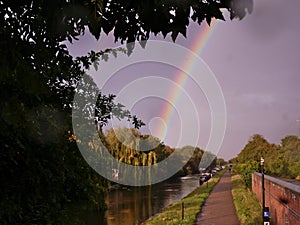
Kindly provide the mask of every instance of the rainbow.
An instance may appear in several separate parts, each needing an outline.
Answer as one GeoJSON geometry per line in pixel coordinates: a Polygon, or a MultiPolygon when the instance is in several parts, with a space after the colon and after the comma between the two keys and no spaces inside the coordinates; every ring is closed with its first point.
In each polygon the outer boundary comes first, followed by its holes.
{"type": "MultiPolygon", "coordinates": [[[[170,103],[166,103],[160,115],[165,124],[163,125],[165,126],[159,126],[157,129],[156,136],[160,138],[164,137],[166,133],[166,130],[174,113],[174,108],[173,106],[177,103],[180,96],[180,92],[178,87],[183,87],[188,77],[184,71],[189,71],[192,67],[196,60],[194,57],[190,57],[186,62],[181,68],[182,68],[181,72],[178,73],[174,81],[178,86],[171,89],[167,98],[170,103]]],[[[216,19],[214,21],[213,19],[210,26],[206,24],[206,23],[202,25],[200,31],[199,29],[199,34],[194,42],[190,48],[191,51],[198,55],[200,55],[205,45],[215,29],[217,24],[218,23],[216,19]]]]}

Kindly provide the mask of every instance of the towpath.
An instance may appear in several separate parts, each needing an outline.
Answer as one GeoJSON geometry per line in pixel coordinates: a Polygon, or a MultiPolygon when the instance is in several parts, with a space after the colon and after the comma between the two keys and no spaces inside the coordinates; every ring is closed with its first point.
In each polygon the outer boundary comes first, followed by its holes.
{"type": "Polygon", "coordinates": [[[196,224],[199,225],[240,225],[236,212],[234,205],[231,191],[232,189],[231,176],[229,171],[224,173],[224,174],[216,185],[207,199],[201,211],[197,216],[197,220],[196,224]]]}

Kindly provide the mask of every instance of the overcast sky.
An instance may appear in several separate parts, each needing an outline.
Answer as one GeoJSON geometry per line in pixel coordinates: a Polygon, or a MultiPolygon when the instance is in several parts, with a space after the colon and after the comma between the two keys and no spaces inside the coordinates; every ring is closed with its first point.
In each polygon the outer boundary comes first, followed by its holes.
{"type": "Polygon", "coordinates": [[[219,23],[202,55],[204,59],[214,72],[222,88],[225,97],[228,115],[227,131],[219,156],[229,157],[233,156],[239,152],[247,142],[250,136],[256,133],[262,134],[269,142],[279,143],[284,136],[290,134],[298,134],[298,126],[296,120],[300,118],[300,17],[299,13],[300,1],[294,0],[281,1],[277,0],[256,0],[254,4],[254,12],[241,21],[219,23]]]}
{"type": "MultiPolygon", "coordinates": [[[[202,51],[200,56],[213,72],[222,89],[225,100],[227,112],[227,129],[218,156],[227,159],[234,157],[241,151],[252,135],[257,133],[262,135],[270,142],[279,144],[283,137],[290,134],[298,134],[300,124],[295,121],[300,118],[300,16],[299,12],[300,6],[300,0],[255,0],[254,5],[254,10],[252,14],[248,15],[241,21],[236,20],[223,22],[218,22],[213,32],[202,51]]],[[[147,129],[151,131],[150,125],[161,122],[159,118],[161,112],[160,108],[164,103],[158,98],[154,98],[150,101],[145,98],[134,108],[134,112],[148,123],[147,129]]],[[[70,46],[71,54],[80,55],[91,49],[98,50],[112,45],[112,38],[102,38],[97,42],[91,36],[86,36],[78,42],[70,46]]],[[[131,78],[116,75],[111,80],[111,84],[107,86],[106,91],[115,93],[131,81],[141,76],[141,69],[128,67],[123,70],[123,74],[130,74],[131,78]],[[134,76],[133,71],[139,71],[134,76]]],[[[198,142],[199,147],[204,148],[209,137],[209,118],[209,111],[202,108],[200,114],[201,130],[200,134],[203,138],[198,142]]],[[[199,34],[199,26],[192,23],[188,30],[188,39],[179,38],[177,43],[189,48],[199,34]]],[[[174,122],[170,127],[166,128],[166,143],[172,147],[182,147],[175,144],[179,134],[175,131],[177,126],[174,122]]],[[[197,92],[200,100],[195,103],[208,108],[204,95],[197,92]]],[[[164,75],[170,80],[177,71],[173,69],[169,69],[169,74],[164,75]]],[[[180,115],[177,111],[174,115],[175,122],[180,116],[189,118],[189,115],[180,115]]],[[[193,84],[185,88],[193,97],[193,84]]],[[[160,65],[155,65],[156,70],[160,65]]],[[[148,68],[154,65],[148,64],[148,68]]]]}

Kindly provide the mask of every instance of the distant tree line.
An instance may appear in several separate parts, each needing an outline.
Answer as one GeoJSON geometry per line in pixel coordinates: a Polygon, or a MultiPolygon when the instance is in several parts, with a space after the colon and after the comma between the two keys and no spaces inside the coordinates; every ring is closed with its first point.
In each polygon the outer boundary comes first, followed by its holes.
{"type": "Polygon", "coordinates": [[[288,135],[282,139],[280,145],[273,144],[268,142],[262,135],[254,134],[236,158],[229,160],[235,164],[234,169],[237,173],[241,173],[244,179],[245,183],[247,187],[251,187],[251,173],[255,171],[260,171],[260,160],[262,156],[264,159],[264,172],[269,175],[285,178],[296,179],[300,179],[300,140],[297,136],[293,135],[288,135]]]}
{"type": "MultiPolygon", "coordinates": [[[[135,166],[150,166],[162,161],[170,156],[175,150],[175,149],[165,144],[160,140],[154,136],[141,134],[137,129],[131,128],[120,127],[115,129],[111,128],[104,133],[101,130],[99,133],[100,136],[111,155],[120,162],[135,166]]],[[[193,152],[192,157],[187,161],[183,161],[184,167],[177,172],[174,176],[182,176],[190,174],[194,174],[199,172],[199,166],[201,159],[205,160],[207,157],[207,168],[210,169],[216,166],[217,159],[219,163],[224,161],[217,158],[213,153],[206,151],[206,152],[198,147],[189,146],[185,146],[177,149],[179,153],[178,160],[182,160],[180,154],[184,154],[186,152],[193,152]]]]}

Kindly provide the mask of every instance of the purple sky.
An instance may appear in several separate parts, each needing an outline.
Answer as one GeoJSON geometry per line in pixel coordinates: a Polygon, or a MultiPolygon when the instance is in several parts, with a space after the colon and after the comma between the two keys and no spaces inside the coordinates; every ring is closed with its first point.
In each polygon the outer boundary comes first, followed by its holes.
{"type": "Polygon", "coordinates": [[[298,134],[298,125],[296,120],[300,118],[300,19],[299,11],[300,1],[294,0],[281,1],[277,0],[254,1],[254,12],[241,21],[219,23],[212,37],[204,51],[202,57],[214,72],[223,90],[226,102],[228,117],[227,130],[221,151],[218,154],[226,158],[236,155],[246,144],[250,136],[256,133],[262,134],[268,141],[278,143],[287,134],[298,134]]]}
{"type": "MultiPolygon", "coordinates": [[[[200,55],[214,73],[223,91],[227,110],[227,127],[223,143],[217,157],[228,159],[236,156],[242,149],[252,135],[258,133],[264,136],[268,141],[279,144],[281,139],[288,134],[298,134],[300,124],[295,121],[300,118],[300,97],[299,93],[300,81],[300,0],[266,0],[262,1],[256,0],[254,4],[254,10],[252,14],[247,16],[241,21],[236,20],[223,22],[218,22],[217,26],[200,55]]],[[[85,36],[78,42],[70,46],[71,54],[80,55],[91,49],[97,50],[112,46],[111,38],[100,38],[99,43],[89,36],[85,36]]],[[[158,99],[153,99],[145,106],[142,102],[133,110],[149,123],[153,118],[159,117],[160,107],[162,101],[158,99]]],[[[140,76],[140,72],[130,78],[116,75],[105,92],[114,92],[119,89],[131,79],[140,76]]],[[[209,124],[205,123],[210,114],[204,108],[200,120],[204,129],[200,131],[203,138],[199,142],[199,147],[204,148],[209,135],[209,124]]],[[[196,37],[199,26],[192,23],[189,28],[187,39],[179,38],[177,43],[189,48],[192,42],[196,37]]],[[[171,137],[173,128],[168,128],[166,136],[170,135],[166,143],[175,148],[171,137]]],[[[204,107],[208,107],[202,93],[199,100],[204,107]]],[[[171,78],[174,73],[171,68],[169,74],[165,76],[171,78]]],[[[193,95],[192,83],[188,90],[193,95]]],[[[174,133],[174,142],[179,133],[174,133]]],[[[127,74],[132,69],[127,67],[127,74]]]]}

